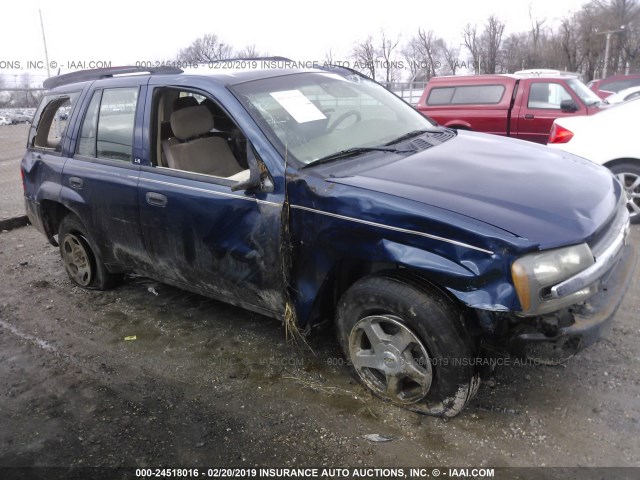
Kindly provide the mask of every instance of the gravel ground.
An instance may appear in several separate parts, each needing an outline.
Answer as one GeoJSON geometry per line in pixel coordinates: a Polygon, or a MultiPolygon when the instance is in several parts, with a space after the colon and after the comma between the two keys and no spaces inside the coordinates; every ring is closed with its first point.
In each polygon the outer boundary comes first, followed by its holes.
{"type": "MultiPolygon", "coordinates": [[[[32,226],[0,233],[0,429],[0,467],[13,466],[277,466],[516,466],[640,466],[640,332],[639,269],[608,337],[585,351],[563,368],[509,364],[497,370],[495,385],[483,384],[475,400],[461,415],[449,421],[417,415],[375,399],[349,377],[330,330],[318,333],[309,340],[310,348],[288,344],[279,322],[142,278],[129,278],[114,291],[90,292],[74,287],[66,277],[57,251],[32,226]],[[379,444],[363,437],[372,433],[392,438],[379,444]]],[[[633,227],[632,239],[638,248],[640,228],[633,227]]]]}

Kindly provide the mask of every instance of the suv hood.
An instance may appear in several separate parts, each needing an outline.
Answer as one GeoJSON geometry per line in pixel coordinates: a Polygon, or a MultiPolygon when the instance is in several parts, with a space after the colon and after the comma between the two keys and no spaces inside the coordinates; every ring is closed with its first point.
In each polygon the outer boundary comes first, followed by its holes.
{"type": "Polygon", "coordinates": [[[376,191],[412,200],[465,215],[502,229],[546,248],[584,242],[611,216],[621,194],[621,190],[608,170],[579,157],[527,142],[471,132],[460,131],[456,137],[442,144],[383,165],[369,168],[365,164],[352,176],[327,178],[328,181],[376,191]]]}

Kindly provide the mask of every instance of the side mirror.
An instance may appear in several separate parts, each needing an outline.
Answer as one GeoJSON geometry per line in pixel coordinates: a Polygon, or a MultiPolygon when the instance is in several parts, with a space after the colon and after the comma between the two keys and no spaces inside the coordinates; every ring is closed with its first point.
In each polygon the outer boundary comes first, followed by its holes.
{"type": "Polygon", "coordinates": [[[260,190],[263,186],[261,170],[260,166],[254,152],[252,145],[249,144],[247,150],[247,162],[250,172],[250,177],[246,180],[231,186],[231,191],[242,191],[251,192],[260,190]]]}
{"type": "Polygon", "coordinates": [[[577,105],[574,100],[570,99],[566,99],[568,100],[563,100],[560,105],[561,111],[566,112],[574,112],[578,110],[579,109],[577,105]]]}

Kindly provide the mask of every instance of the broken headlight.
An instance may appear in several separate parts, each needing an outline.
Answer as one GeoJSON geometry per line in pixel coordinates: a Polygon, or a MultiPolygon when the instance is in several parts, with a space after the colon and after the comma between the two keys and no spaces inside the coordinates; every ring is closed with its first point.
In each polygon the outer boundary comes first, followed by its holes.
{"type": "Polygon", "coordinates": [[[523,256],[514,262],[511,269],[513,282],[522,307],[522,313],[526,315],[539,315],[553,312],[577,303],[582,302],[597,292],[597,285],[593,284],[563,297],[553,297],[551,290],[553,286],[570,278],[594,264],[594,257],[587,243],[573,246],[544,251],[523,256]]]}

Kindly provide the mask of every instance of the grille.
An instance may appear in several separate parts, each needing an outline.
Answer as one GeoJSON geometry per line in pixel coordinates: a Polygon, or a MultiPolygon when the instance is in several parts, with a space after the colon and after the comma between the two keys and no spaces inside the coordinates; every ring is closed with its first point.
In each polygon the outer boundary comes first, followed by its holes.
{"type": "Polygon", "coordinates": [[[597,260],[599,256],[605,250],[614,242],[620,233],[620,232],[629,221],[629,216],[625,203],[619,204],[615,215],[612,220],[605,225],[588,244],[591,249],[594,256],[597,260]]]}

